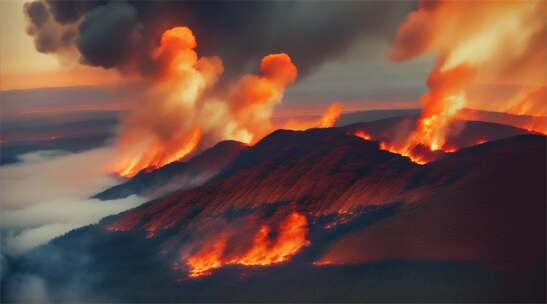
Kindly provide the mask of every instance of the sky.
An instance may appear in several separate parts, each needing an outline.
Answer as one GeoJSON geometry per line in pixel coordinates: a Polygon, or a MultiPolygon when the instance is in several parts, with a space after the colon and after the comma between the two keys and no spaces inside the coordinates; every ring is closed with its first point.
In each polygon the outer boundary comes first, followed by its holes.
{"type": "Polygon", "coordinates": [[[23,11],[24,0],[2,0],[0,4],[0,19],[2,23],[0,30],[0,90],[26,89],[46,87],[58,87],[88,85],[98,85],[119,83],[120,77],[116,71],[108,71],[98,68],[85,67],[81,65],[60,60],[58,56],[36,52],[32,39],[26,32],[26,23],[23,11]]]}
{"type": "MultiPolygon", "coordinates": [[[[373,108],[401,108],[416,107],[418,98],[425,90],[424,81],[433,62],[433,58],[421,58],[401,64],[394,63],[385,58],[385,53],[389,46],[389,37],[372,37],[355,43],[348,49],[324,61],[287,89],[284,101],[276,110],[276,114],[282,116],[292,112],[316,114],[326,107],[328,103],[335,101],[340,102],[345,110],[351,110],[373,108]]],[[[0,56],[2,81],[0,87],[2,91],[51,87],[112,85],[122,83],[122,77],[116,70],[79,64],[73,60],[67,60],[56,54],[46,54],[36,51],[32,38],[25,31],[27,24],[23,11],[24,0],[9,0],[0,2],[0,12],[4,25],[1,29],[1,51],[0,56]]],[[[392,22],[393,28],[398,22],[392,22]]]]}

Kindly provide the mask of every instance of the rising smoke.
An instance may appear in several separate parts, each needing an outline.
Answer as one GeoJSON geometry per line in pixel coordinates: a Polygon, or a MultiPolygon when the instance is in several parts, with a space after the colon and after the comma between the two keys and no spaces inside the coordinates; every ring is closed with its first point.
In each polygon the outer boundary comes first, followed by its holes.
{"type": "MultiPolygon", "coordinates": [[[[394,144],[389,150],[412,157],[414,148],[421,145],[433,151],[442,150],[445,143],[448,128],[462,109],[468,105],[467,95],[470,88],[479,83],[511,83],[521,88],[517,94],[524,95],[529,91],[546,82],[544,70],[545,64],[545,42],[546,32],[545,19],[546,5],[545,1],[493,2],[484,2],[474,3],[471,10],[469,2],[459,1],[421,1],[418,9],[411,12],[400,26],[388,55],[394,61],[407,60],[423,54],[437,54],[437,62],[430,74],[427,83],[429,90],[421,99],[423,109],[415,130],[406,140],[394,144]]],[[[545,108],[544,100],[539,102],[543,103],[530,108],[545,108]]],[[[531,103],[542,99],[532,98],[531,103]]],[[[538,115],[544,111],[535,111],[538,115]]]]}
{"type": "Polygon", "coordinates": [[[143,1],[66,1],[41,0],[28,3],[25,7],[25,12],[34,30],[28,33],[33,36],[38,52],[55,53],[62,47],[72,46],[78,49],[82,63],[109,68],[115,67],[125,69],[130,65],[146,75],[158,71],[150,52],[158,46],[161,33],[174,26],[185,25],[191,28],[196,36],[200,38],[199,53],[205,56],[219,55],[223,60],[229,76],[242,74],[267,53],[285,52],[290,54],[304,76],[319,64],[337,56],[362,37],[377,38],[388,36],[396,23],[414,4],[407,3],[359,1],[340,4],[334,2],[264,1],[231,1],[227,2],[209,1],[175,1],[165,2],[143,1]],[[76,35],[67,40],[53,39],[45,49],[42,35],[51,25],[55,25],[55,37],[60,37],[59,33],[76,28],[76,35]]]}

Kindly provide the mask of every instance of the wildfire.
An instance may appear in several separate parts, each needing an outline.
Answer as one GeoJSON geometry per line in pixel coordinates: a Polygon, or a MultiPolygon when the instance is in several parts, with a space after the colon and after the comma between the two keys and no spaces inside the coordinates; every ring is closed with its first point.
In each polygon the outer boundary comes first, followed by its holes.
{"type": "Polygon", "coordinates": [[[526,123],[517,126],[534,132],[541,133],[547,135],[547,125],[545,122],[547,115],[547,85],[535,86],[523,92],[522,92],[511,101],[509,106],[505,111],[509,113],[519,115],[527,115],[531,116],[526,123]]]}
{"type": "Polygon", "coordinates": [[[283,53],[266,55],[262,60],[260,66],[260,75],[245,75],[226,90],[216,87],[217,81],[223,72],[223,63],[219,57],[199,57],[196,51],[197,41],[190,28],[181,26],[167,30],[162,34],[159,47],[153,51],[152,57],[158,72],[152,79],[148,79],[151,84],[135,107],[122,121],[123,127],[117,139],[118,154],[111,169],[124,177],[132,177],[142,170],[156,168],[184,158],[197,149],[228,138],[251,144],[272,131],[271,118],[275,106],[281,102],[286,87],[294,82],[297,76],[297,69],[287,54],[283,53]]]}
{"type": "Polygon", "coordinates": [[[164,165],[181,159],[195,149],[199,142],[201,134],[200,129],[195,129],[194,131],[188,139],[184,138],[177,142],[180,143],[170,149],[173,153],[163,153],[164,151],[158,150],[158,146],[153,145],[138,158],[129,159],[126,163],[123,163],[118,174],[125,177],[131,177],[135,175],[143,169],[156,169],[164,165]]]}
{"type": "Polygon", "coordinates": [[[363,131],[362,130],[358,130],[353,133],[353,135],[361,138],[368,141],[372,140],[372,136],[371,136],[363,131]]]}
{"type": "Polygon", "coordinates": [[[480,139],[474,144],[479,145],[483,144],[487,142],[488,141],[484,139],[480,139]]]}
{"type": "Polygon", "coordinates": [[[281,263],[285,262],[303,247],[310,243],[306,238],[308,231],[306,217],[296,212],[292,212],[285,220],[280,223],[277,230],[277,236],[273,241],[270,235],[271,233],[271,227],[267,225],[262,225],[255,234],[252,243],[249,248],[245,252],[237,254],[230,254],[226,252],[230,239],[226,234],[222,234],[213,242],[201,248],[199,252],[192,256],[186,259],[186,263],[190,268],[188,275],[191,277],[199,277],[211,274],[213,270],[228,265],[263,266],[281,263]]]}
{"type": "Polygon", "coordinates": [[[290,119],[281,124],[280,126],[282,129],[297,130],[304,130],[312,128],[328,128],[333,126],[336,122],[341,114],[342,109],[340,105],[336,103],[332,103],[323,113],[319,119],[314,120],[310,119],[306,120],[299,119],[299,120],[294,119],[290,119]]]}
{"type": "Polygon", "coordinates": [[[316,127],[322,128],[326,128],[334,126],[334,125],[338,119],[341,114],[341,107],[340,105],[335,103],[329,106],[326,111],[320,119],[316,124],[316,127]]]}
{"type": "Polygon", "coordinates": [[[382,144],[384,149],[410,157],[414,162],[423,163],[430,161],[428,157],[424,157],[423,148],[416,148],[422,146],[432,152],[443,150],[445,144],[448,126],[454,121],[459,111],[467,104],[466,91],[483,69],[497,71],[508,67],[525,55],[534,36],[545,29],[543,18],[536,10],[545,7],[541,1],[507,2],[494,3],[486,2],[475,5],[471,11],[466,2],[443,1],[433,2],[423,1],[417,10],[412,12],[398,30],[393,47],[389,54],[392,59],[398,61],[407,59],[423,53],[438,53],[438,61],[428,79],[427,83],[430,90],[421,99],[423,110],[416,124],[415,130],[405,139],[399,142],[382,144]],[[497,52],[504,49],[503,55],[497,52]],[[416,155],[419,150],[423,155],[416,155]],[[514,42],[507,46],[509,40],[514,42]]]}

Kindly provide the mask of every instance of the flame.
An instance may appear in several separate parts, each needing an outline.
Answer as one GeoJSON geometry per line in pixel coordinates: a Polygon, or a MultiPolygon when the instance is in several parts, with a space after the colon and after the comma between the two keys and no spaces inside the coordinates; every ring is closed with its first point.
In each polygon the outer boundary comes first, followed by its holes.
{"type": "Polygon", "coordinates": [[[341,114],[342,108],[340,104],[336,103],[333,103],[325,110],[320,118],[316,120],[301,120],[291,119],[283,123],[281,126],[282,129],[297,130],[304,130],[312,128],[328,128],[334,126],[341,114]]]}
{"type": "Polygon", "coordinates": [[[422,165],[427,163],[429,160],[422,155],[413,152],[411,148],[407,146],[402,149],[385,142],[380,142],[379,145],[380,149],[394,153],[396,153],[409,158],[412,162],[422,165]]]}
{"type": "Polygon", "coordinates": [[[225,139],[238,140],[247,143],[255,142],[263,136],[272,131],[271,118],[275,106],[281,102],[286,87],[294,82],[297,76],[297,69],[288,54],[283,53],[266,55],[260,62],[260,75],[245,75],[226,90],[217,88],[217,81],[223,72],[223,63],[219,57],[199,57],[196,51],[198,43],[189,27],[179,26],[166,31],[161,35],[160,44],[151,55],[157,73],[149,81],[150,86],[143,92],[142,98],[127,116],[122,119],[123,126],[116,142],[118,153],[111,170],[124,177],[131,177],[145,169],[153,169],[184,158],[197,150],[225,139]]]}
{"type": "Polygon", "coordinates": [[[222,259],[225,248],[226,248],[227,240],[225,235],[221,235],[212,245],[205,245],[195,256],[189,257],[186,261],[187,264],[191,269],[188,274],[191,277],[198,277],[212,274],[212,270],[222,267],[225,263],[222,259]]]}
{"type": "Polygon", "coordinates": [[[545,123],[545,118],[547,115],[547,85],[543,85],[539,86],[535,86],[523,91],[512,100],[509,106],[505,111],[509,113],[519,115],[527,115],[531,116],[527,122],[517,126],[529,130],[547,135],[547,126],[545,123]],[[537,117],[542,116],[544,117],[537,117]]]}
{"type": "MultiPolygon", "coordinates": [[[[453,146],[449,146],[447,147],[443,147],[443,151],[446,153],[453,153],[457,151],[458,149],[458,148],[453,146]]],[[[479,143],[482,143],[487,142],[485,141],[481,142],[479,143]]]]}
{"type": "Polygon", "coordinates": [[[149,170],[155,169],[183,158],[195,149],[199,141],[201,135],[200,129],[195,129],[189,138],[180,140],[178,145],[172,149],[173,153],[162,153],[164,152],[155,148],[159,146],[150,146],[149,150],[145,151],[139,158],[128,159],[126,163],[121,163],[121,168],[118,172],[119,175],[125,177],[132,177],[144,169],[149,170]]]}
{"type": "Polygon", "coordinates": [[[366,133],[362,130],[358,130],[353,133],[353,135],[361,138],[368,141],[372,140],[372,136],[366,133]]]}
{"type": "Polygon", "coordinates": [[[513,65],[527,53],[535,35],[545,30],[543,18],[538,10],[544,9],[545,4],[540,0],[516,2],[486,2],[475,5],[471,11],[466,2],[443,1],[434,2],[422,1],[418,9],[410,13],[406,20],[399,28],[393,46],[388,55],[394,60],[398,61],[407,59],[423,53],[438,53],[438,60],[427,81],[430,91],[420,98],[423,108],[414,131],[403,141],[383,144],[384,149],[407,156],[417,163],[424,163],[430,161],[430,157],[416,154],[416,147],[421,146],[433,152],[441,150],[445,144],[448,126],[455,120],[458,113],[467,103],[466,92],[476,79],[478,74],[483,75],[485,70],[493,73],[513,65]]]}
{"type": "Polygon", "coordinates": [[[226,234],[222,234],[213,242],[204,246],[194,255],[186,259],[186,263],[190,269],[188,273],[189,277],[199,277],[211,274],[213,270],[228,265],[264,266],[286,262],[303,247],[308,245],[309,241],[306,238],[308,231],[306,217],[296,212],[292,212],[285,220],[280,223],[277,232],[277,236],[275,240],[271,240],[271,227],[267,225],[260,226],[253,239],[249,249],[240,254],[230,255],[226,253],[226,249],[230,240],[226,234]]]}
{"type": "Polygon", "coordinates": [[[326,128],[334,126],[334,125],[338,119],[341,114],[341,106],[338,104],[334,103],[329,106],[326,111],[317,123],[316,122],[316,127],[322,128],[326,128]]]}
{"type": "Polygon", "coordinates": [[[245,138],[239,138],[246,143],[256,142],[262,137],[272,131],[272,126],[270,121],[274,108],[282,99],[286,87],[294,82],[297,76],[297,69],[288,54],[283,53],[266,55],[262,60],[260,65],[261,75],[247,75],[243,76],[233,89],[229,98],[230,109],[233,114],[234,118],[231,122],[238,131],[246,134],[245,138]]]}

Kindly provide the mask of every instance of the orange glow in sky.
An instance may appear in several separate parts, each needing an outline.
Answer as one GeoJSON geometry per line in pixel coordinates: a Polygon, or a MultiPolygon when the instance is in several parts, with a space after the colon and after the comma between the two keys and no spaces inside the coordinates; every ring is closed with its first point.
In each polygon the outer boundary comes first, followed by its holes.
{"type": "Polygon", "coordinates": [[[10,1],[0,1],[0,19],[2,23],[0,30],[0,91],[19,89],[24,89],[48,87],[61,87],[89,85],[116,84],[122,79],[116,71],[78,65],[77,62],[69,63],[65,62],[61,63],[56,56],[37,52],[34,47],[32,39],[25,31],[25,18],[23,12],[23,4],[27,1],[21,0],[14,0],[10,1]]]}

